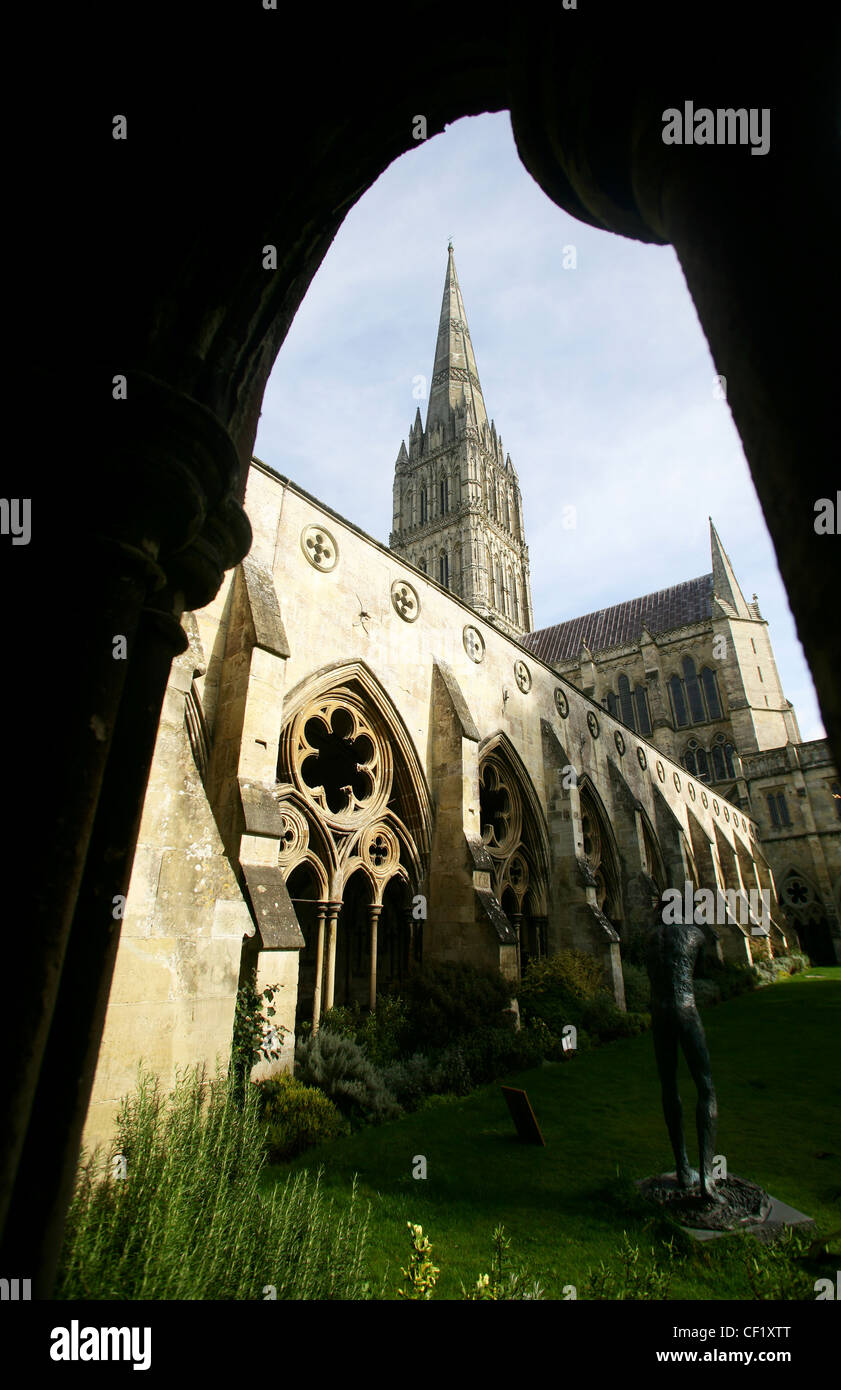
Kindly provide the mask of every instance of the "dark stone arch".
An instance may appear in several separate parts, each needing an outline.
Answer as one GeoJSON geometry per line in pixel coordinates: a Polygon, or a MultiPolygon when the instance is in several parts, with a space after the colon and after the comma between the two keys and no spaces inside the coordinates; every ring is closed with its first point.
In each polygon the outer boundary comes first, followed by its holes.
{"type": "MultiPolygon", "coordinates": [[[[131,34],[132,65],[115,87],[108,59],[80,83],[77,67],[43,75],[51,97],[27,115],[34,146],[54,159],[31,189],[33,264],[52,265],[58,242],[64,268],[31,314],[42,337],[29,416],[42,422],[41,457],[62,460],[72,429],[81,465],[51,471],[37,554],[6,553],[9,593],[73,580],[84,621],[51,634],[51,665],[77,674],[63,701],[63,737],[21,750],[19,785],[30,785],[49,859],[37,876],[20,883],[9,915],[31,923],[9,1020],[21,1060],[9,1102],[4,1174],[18,1214],[3,1247],[7,1268],[37,1268],[36,1294],[50,1289],[110,984],[117,935],[109,907],[126,890],[161,700],[173,653],[183,649],[179,612],[206,603],[249,542],[239,506],[265,382],[302,297],[349,208],[392,160],[415,145],[406,91],[421,91],[429,135],[461,116],[509,107],[521,160],[550,198],[576,218],[640,240],[674,244],[745,448],[816,685],[836,759],[841,761],[838,632],[827,630],[832,566],[813,563],[815,498],[835,496],[834,364],[817,342],[812,315],[833,284],[839,220],[835,96],[836,17],[828,16],[819,43],[810,27],[756,26],[754,15],[728,15],[726,44],[712,22],[660,64],[658,7],[617,12],[606,29],[599,11],[513,11],[478,34],[472,11],[447,13],[447,42],[432,54],[390,28],[382,54],[360,30],[355,11],[333,15],[327,36],[309,11],[266,12],[256,5],[232,25],[209,11],[179,36],[151,2],[131,34]],[[712,105],[729,105],[744,73],[777,74],[774,110],[780,133],[770,154],[754,160],[743,150],[666,150],[659,115],[678,92],[701,92],[712,105]],[[290,55],[318,50],[318,81],[307,90],[277,80],[290,55]],[[102,128],[103,112],[121,104],[134,124],[129,142],[112,142],[102,128]],[[794,201],[808,250],[793,277],[785,256],[794,201]],[[133,658],[126,668],[110,658],[113,633],[128,634],[133,658]],[[121,369],[128,376],[128,401],[115,405],[105,385],[121,369]],[[277,245],[277,271],[263,272],[254,248],[277,245]],[[63,208],[82,209],[77,235],[63,208]],[[74,351],[56,350],[53,323],[74,351]],[[48,1176],[39,1161],[46,1150],[57,1156],[48,1176]],[[45,807],[42,787],[58,788],[45,807]],[[127,500],[113,484],[128,479],[127,500]]],[[[41,629],[23,605],[8,616],[7,641],[23,674],[15,691],[34,722],[52,728],[49,691],[34,692],[27,675],[41,660],[41,629]]],[[[119,48],[129,37],[94,5],[69,17],[73,51],[100,53],[104,34],[119,48]]],[[[60,62],[71,41],[52,15],[52,49],[60,62]]],[[[29,471],[8,490],[30,496],[29,471]]],[[[749,95],[765,104],[753,78],[749,95]]]]}

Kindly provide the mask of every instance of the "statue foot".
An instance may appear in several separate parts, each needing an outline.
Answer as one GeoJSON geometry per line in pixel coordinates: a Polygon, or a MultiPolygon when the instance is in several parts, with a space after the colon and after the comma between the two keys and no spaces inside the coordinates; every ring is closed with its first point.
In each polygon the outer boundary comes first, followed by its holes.
{"type": "Polygon", "coordinates": [[[709,1181],[702,1184],[702,1194],[705,1204],[725,1205],[727,1200],[724,1194],[716,1190],[709,1181]]]}
{"type": "Polygon", "coordinates": [[[693,1169],[688,1164],[677,1171],[677,1178],[678,1186],[684,1190],[688,1190],[698,1184],[700,1180],[700,1176],[698,1170],[693,1169]]]}

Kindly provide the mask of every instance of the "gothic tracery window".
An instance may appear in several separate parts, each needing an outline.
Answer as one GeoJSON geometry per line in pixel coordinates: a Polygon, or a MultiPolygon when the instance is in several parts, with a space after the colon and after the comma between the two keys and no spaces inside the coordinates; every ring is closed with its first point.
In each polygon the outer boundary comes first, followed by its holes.
{"type": "Polygon", "coordinates": [[[441,551],[439,558],[439,581],[442,587],[449,588],[449,559],[446,551],[441,551]]]}
{"type": "Polygon", "coordinates": [[[428,520],[428,496],[426,487],[421,487],[419,497],[419,524],[422,526],[426,524],[428,520]]]}
{"type": "Polygon", "coordinates": [[[449,478],[445,475],[441,478],[439,487],[440,495],[440,509],[441,515],[446,515],[449,510],[449,478]]]}
{"type": "Polygon", "coordinates": [[[716,672],[707,666],[698,674],[694,660],[689,654],[682,658],[682,676],[675,674],[668,681],[675,727],[685,727],[689,724],[699,724],[722,718],[722,711],[716,672]]]}

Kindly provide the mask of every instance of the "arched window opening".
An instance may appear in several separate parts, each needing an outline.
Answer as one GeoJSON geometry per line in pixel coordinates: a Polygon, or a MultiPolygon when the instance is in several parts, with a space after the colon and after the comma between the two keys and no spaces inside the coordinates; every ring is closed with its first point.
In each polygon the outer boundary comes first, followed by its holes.
{"type": "Polygon", "coordinates": [[[496,558],[494,562],[496,606],[499,611],[502,611],[503,599],[502,570],[499,558],[496,558]]]}
{"type": "Polygon", "coordinates": [[[420,491],[419,498],[419,524],[423,525],[427,524],[428,518],[428,497],[427,490],[424,486],[420,491]]]}
{"type": "Polygon", "coordinates": [[[520,619],[520,609],[518,593],[518,585],[516,576],[512,576],[512,583],[513,616],[515,623],[519,625],[520,619]]]}
{"type": "Polygon", "coordinates": [[[791,820],[788,809],[785,793],[781,791],[768,794],[767,801],[770,819],[772,827],[777,829],[791,826],[791,820]]]}
{"type": "Polygon", "coordinates": [[[645,736],[650,736],[652,731],[648,705],[647,692],[643,685],[639,684],[635,687],[634,697],[636,708],[638,732],[645,736]]]}
{"type": "Polygon", "coordinates": [[[446,515],[449,510],[449,480],[446,475],[441,478],[439,487],[440,493],[440,509],[441,515],[446,515]]]}
{"type": "Polygon", "coordinates": [[[622,721],[632,729],[636,730],[633,705],[629,681],[626,675],[621,674],[618,681],[619,700],[622,721]]]}
{"type": "Polygon", "coordinates": [[[669,681],[669,689],[672,703],[673,715],[676,727],[685,727],[689,722],[684,695],[683,681],[675,674],[669,681]]]}
{"type": "Polygon", "coordinates": [[[619,709],[617,698],[613,691],[609,691],[607,694],[607,707],[610,714],[615,718],[620,718],[619,709]]]}
{"type": "Polygon", "coordinates": [[[439,557],[439,581],[442,587],[449,588],[449,560],[446,552],[442,551],[439,557]]]}
{"type": "Polygon", "coordinates": [[[705,722],[706,718],[704,704],[694,662],[691,656],[686,655],[683,659],[682,664],[684,674],[685,686],[691,718],[693,723],[705,722]]]}
{"type": "Polygon", "coordinates": [[[722,717],[721,704],[718,689],[716,673],[710,667],[704,667],[701,672],[701,678],[709,719],[716,720],[722,717]]]}

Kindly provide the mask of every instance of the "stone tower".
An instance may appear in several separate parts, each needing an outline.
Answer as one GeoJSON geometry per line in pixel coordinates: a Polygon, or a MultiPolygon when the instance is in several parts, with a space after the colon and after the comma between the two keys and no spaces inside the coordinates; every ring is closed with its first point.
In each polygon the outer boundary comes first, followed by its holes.
{"type": "Polygon", "coordinates": [[[389,546],[451,591],[510,636],[517,638],[532,630],[533,618],[527,547],[525,543],[521,494],[516,472],[492,421],[488,420],[453,255],[450,246],[425,428],[418,408],[407,448],[402,442],[395,467],[393,528],[389,546]]]}

